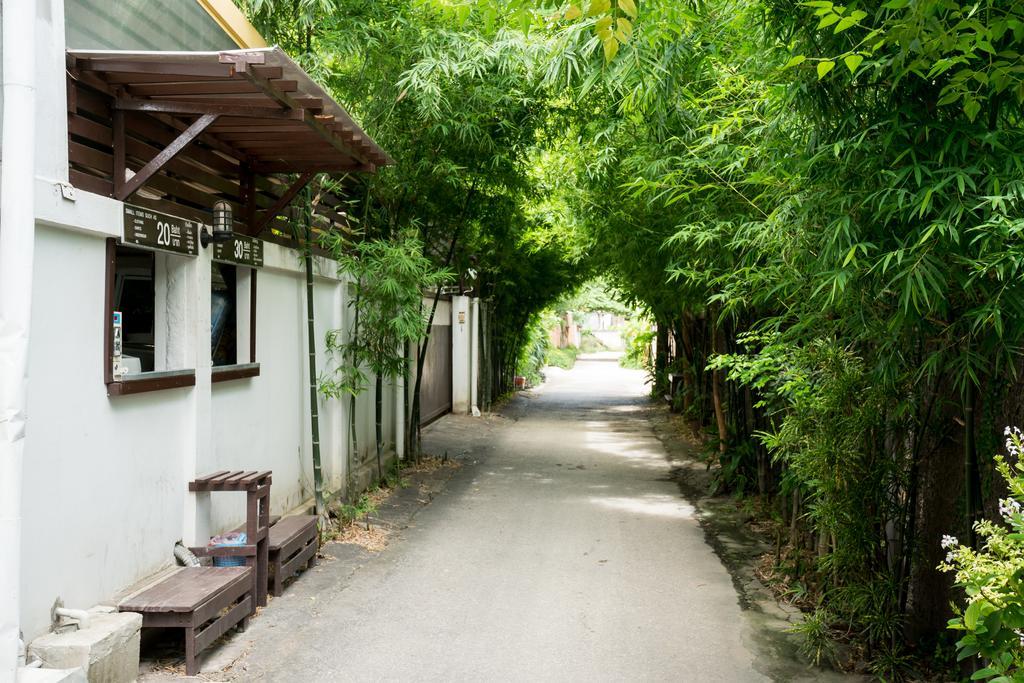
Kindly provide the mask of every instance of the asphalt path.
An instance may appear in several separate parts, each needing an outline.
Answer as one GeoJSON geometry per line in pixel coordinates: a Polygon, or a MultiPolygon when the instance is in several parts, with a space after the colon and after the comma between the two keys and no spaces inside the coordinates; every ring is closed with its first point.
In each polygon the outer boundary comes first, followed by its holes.
{"type": "Polygon", "coordinates": [[[644,417],[646,389],[641,372],[621,369],[613,359],[579,361],[571,372],[552,372],[547,384],[517,399],[499,418],[452,417],[428,429],[424,444],[466,460],[445,491],[415,516],[415,522],[395,536],[387,549],[315,594],[296,593],[273,602],[256,623],[263,622],[238,671],[245,680],[302,681],[768,681],[766,663],[755,647],[729,574],[707,544],[693,510],[670,477],[664,451],[644,417]]]}

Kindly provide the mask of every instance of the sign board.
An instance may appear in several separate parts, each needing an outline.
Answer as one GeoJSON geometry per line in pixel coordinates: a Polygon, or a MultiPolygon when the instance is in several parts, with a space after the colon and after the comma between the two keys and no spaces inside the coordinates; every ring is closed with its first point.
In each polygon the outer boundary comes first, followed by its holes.
{"type": "Polygon", "coordinates": [[[198,233],[200,226],[198,222],[131,205],[124,204],[124,243],[142,247],[192,256],[198,255],[198,233]]]}
{"type": "Polygon", "coordinates": [[[112,332],[112,371],[113,378],[118,379],[125,374],[125,370],[122,364],[123,343],[122,326],[122,313],[114,310],[112,324],[113,328],[112,332]]]}
{"type": "Polygon", "coordinates": [[[264,263],[263,259],[264,247],[263,241],[249,236],[234,234],[232,240],[214,244],[213,260],[252,267],[262,267],[264,263]]]}

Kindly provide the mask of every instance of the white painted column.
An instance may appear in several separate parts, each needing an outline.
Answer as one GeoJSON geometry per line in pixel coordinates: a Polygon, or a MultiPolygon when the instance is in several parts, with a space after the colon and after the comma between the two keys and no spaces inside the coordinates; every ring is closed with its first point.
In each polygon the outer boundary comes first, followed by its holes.
{"type": "Polygon", "coordinates": [[[471,328],[470,319],[470,298],[465,296],[453,296],[451,301],[452,319],[452,413],[457,414],[466,414],[470,412],[471,405],[470,384],[470,359],[471,345],[470,332],[471,328]]]}
{"type": "Polygon", "coordinates": [[[479,399],[478,401],[480,362],[480,299],[474,296],[471,300],[471,326],[470,333],[471,337],[470,352],[470,401],[471,409],[479,409],[479,399]]]}
{"type": "Polygon", "coordinates": [[[35,16],[37,3],[26,0],[2,0],[3,93],[4,103],[2,130],[3,163],[0,167],[0,549],[0,655],[0,680],[14,680],[17,665],[20,616],[22,468],[27,421],[28,362],[35,230],[34,188],[36,99],[35,86],[35,16]]]}
{"type": "Polygon", "coordinates": [[[185,435],[181,486],[185,497],[183,528],[183,542],[188,546],[205,545],[210,537],[211,519],[210,493],[193,493],[186,491],[188,482],[206,473],[212,460],[212,407],[211,306],[210,301],[212,281],[211,268],[212,247],[200,248],[197,258],[166,256],[167,276],[167,318],[170,331],[167,360],[169,367],[195,368],[195,386],[182,398],[190,404],[185,423],[182,427],[185,435]]]}
{"type": "Polygon", "coordinates": [[[35,163],[35,176],[51,181],[68,183],[69,171],[67,135],[67,76],[64,0],[39,0],[28,4],[36,5],[36,100],[46,105],[36,108],[35,163]]]}

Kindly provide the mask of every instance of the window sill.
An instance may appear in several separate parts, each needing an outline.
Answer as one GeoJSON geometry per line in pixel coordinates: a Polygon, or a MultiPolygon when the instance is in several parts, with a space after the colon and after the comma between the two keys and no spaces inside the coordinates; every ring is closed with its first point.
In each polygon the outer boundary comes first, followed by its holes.
{"type": "Polygon", "coordinates": [[[118,396],[150,392],[168,389],[195,386],[195,370],[183,370],[143,373],[107,383],[107,390],[108,396],[118,396]]]}
{"type": "Polygon", "coordinates": [[[260,374],[260,363],[247,363],[245,364],[239,364],[213,367],[212,376],[211,382],[215,383],[247,378],[258,377],[260,374]]]}

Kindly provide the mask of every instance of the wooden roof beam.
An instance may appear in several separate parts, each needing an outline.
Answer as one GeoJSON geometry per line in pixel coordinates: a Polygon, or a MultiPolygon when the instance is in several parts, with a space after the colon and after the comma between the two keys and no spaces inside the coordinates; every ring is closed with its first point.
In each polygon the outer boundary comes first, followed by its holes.
{"type": "MultiPolygon", "coordinates": [[[[327,142],[337,150],[355,157],[364,163],[368,162],[367,155],[360,150],[354,150],[345,145],[321,120],[323,116],[309,114],[303,111],[304,121],[327,142]]],[[[283,106],[293,110],[298,109],[293,99],[288,94],[278,91],[269,81],[260,78],[254,74],[246,72],[244,76],[247,80],[283,106]]],[[[331,116],[329,120],[333,121],[335,117],[331,116]]]]}
{"type": "Polygon", "coordinates": [[[191,125],[128,180],[124,180],[124,158],[126,145],[122,111],[117,114],[121,121],[114,133],[115,157],[114,172],[115,194],[116,199],[123,201],[137,190],[165,166],[168,162],[206,129],[219,115],[211,113],[204,114],[191,125]]]}
{"type": "Polygon", "coordinates": [[[297,120],[302,121],[305,113],[302,109],[292,110],[284,110],[262,107],[252,107],[223,104],[191,102],[182,102],[167,100],[140,100],[122,97],[115,100],[115,109],[152,113],[204,115],[209,114],[215,114],[219,116],[243,116],[249,118],[297,120]]]}
{"type": "MultiPolygon", "coordinates": [[[[222,94],[261,94],[251,84],[243,80],[232,79],[230,80],[211,80],[195,82],[166,82],[144,83],[128,86],[129,92],[136,96],[149,96],[222,94]]],[[[274,85],[283,92],[294,92],[298,90],[298,82],[293,80],[278,80],[274,85]]]]}
{"type": "Polygon", "coordinates": [[[342,162],[333,164],[320,160],[303,160],[272,162],[254,162],[252,166],[254,172],[262,174],[308,172],[324,173],[331,174],[369,171],[370,169],[367,165],[356,162],[342,162]]]}
{"type": "Polygon", "coordinates": [[[249,226],[249,234],[253,236],[257,235],[265,228],[267,224],[286,208],[302,189],[312,180],[316,173],[312,171],[306,171],[292,185],[288,187],[278,200],[270,207],[255,217],[254,224],[249,226]]]}

